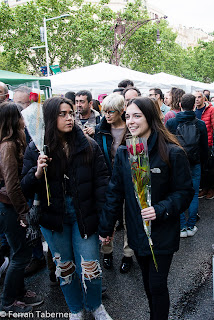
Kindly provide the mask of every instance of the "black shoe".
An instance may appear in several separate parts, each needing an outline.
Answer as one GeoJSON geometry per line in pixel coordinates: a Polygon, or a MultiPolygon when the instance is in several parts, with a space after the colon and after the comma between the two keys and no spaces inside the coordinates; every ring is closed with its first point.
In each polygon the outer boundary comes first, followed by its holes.
{"type": "Polygon", "coordinates": [[[111,253],[109,254],[104,254],[103,261],[103,266],[104,268],[109,270],[110,269],[112,268],[113,264],[113,254],[111,253]]]}
{"type": "Polygon", "coordinates": [[[125,257],[125,255],[122,259],[122,262],[120,268],[120,273],[125,274],[123,273],[128,273],[130,270],[133,263],[133,261],[132,257],[125,257]]]}
{"type": "Polygon", "coordinates": [[[30,262],[26,267],[25,269],[24,276],[27,277],[37,273],[37,272],[46,267],[46,262],[45,258],[41,259],[41,260],[33,258],[32,258],[30,262]]]}
{"type": "Polygon", "coordinates": [[[102,295],[104,295],[105,294],[107,290],[107,286],[103,285],[102,286],[102,295]]]}
{"type": "Polygon", "coordinates": [[[49,274],[50,284],[51,286],[55,286],[60,285],[60,283],[58,279],[56,277],[55,272],[50,272],[49,274]]]}

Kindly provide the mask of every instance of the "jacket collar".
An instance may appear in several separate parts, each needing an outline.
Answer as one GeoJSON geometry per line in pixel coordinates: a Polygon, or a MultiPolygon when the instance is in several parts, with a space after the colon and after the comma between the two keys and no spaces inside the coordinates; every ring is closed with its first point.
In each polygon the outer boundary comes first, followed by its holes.
{"type": "Polygon", "coordinates": [[[185,112],[181,112],[176,115],[176,119],[178,122],[182,122],[191,121],[195,119],[196,117],[195,112],[193,111],[183,111],[185,112]]]}
{"type": "Polygon", "coordinates": [[[158,135],[156,131],[153,130],[150,135],[147,141],[148,146],[148,150],[149,154],[150,154],[156,143],[158,135]]]}
{"type": "Polygon", "coordinates": [[[75,131],[76,135],[75,144],[75,148],[73,152],[73,154],[76,154],[80,152],[89,147],[89,142],[85,135],[81,129],[78,125],[75,125],[73,129],[75,131]]]}

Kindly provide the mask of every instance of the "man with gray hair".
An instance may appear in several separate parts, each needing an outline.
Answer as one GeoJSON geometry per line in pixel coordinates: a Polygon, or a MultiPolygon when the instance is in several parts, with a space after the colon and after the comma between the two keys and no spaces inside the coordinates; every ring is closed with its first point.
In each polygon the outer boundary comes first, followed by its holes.
{"type": "Polygon", "coordinates": [[[31,103],[30,100],[30,89],[28,87],[24,86],[21,86],[16,89],[15,89],[13,97],[13,101],[18,104],[22,106],[23,109],[27,108],[31,103]]]}
{"type": "Polygon", "coordinates": [[[8,92],[8,88],[6,84],[2,82],[0,82],[0,103],[1,103],[8,100],[9,96],[8,92]]]}

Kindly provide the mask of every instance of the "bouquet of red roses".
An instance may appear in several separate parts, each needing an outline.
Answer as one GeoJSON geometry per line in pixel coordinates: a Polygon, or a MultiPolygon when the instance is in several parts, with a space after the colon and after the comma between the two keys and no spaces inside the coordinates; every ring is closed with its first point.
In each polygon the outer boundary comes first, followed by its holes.
{"type": "MultiPolygon", "coordinates": [[[[146,138],[133,137],[126,140],[126,144],[128,153],[128,158],[130,163],[131,169],[132,180],[134,188],[136,199],[141,210],[151,205],[151,191],[150,170],[148,150],[146,138]]],[[[156,260],[154,255],[153,248],[153,243],[151,237],[151,221],[145,221],[143,218],[143,223],[144,229],[148,239],[156,270],[158,269],[156,260]]]]}

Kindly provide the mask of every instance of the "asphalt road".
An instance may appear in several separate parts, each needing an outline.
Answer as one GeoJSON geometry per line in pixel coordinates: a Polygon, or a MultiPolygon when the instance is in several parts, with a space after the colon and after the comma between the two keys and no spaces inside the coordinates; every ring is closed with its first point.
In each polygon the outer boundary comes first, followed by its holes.
{"type": "MultiPolygon", "coordinates": [[[[213,253],[212,246],[214,242],[214,200],[209,200],[201,199],[199,208],[200,220],[197,224],[198,230],[194,237],[190,237],[185,239],[181,239],[180,249],[175,255],[172,264],[168,280],[171,303],[169,320],[174,320],[209,320],[214,319],[213,311],[211,269],[211,258],[213,253]],[[207,307],[202,305],[207,296],[209,306],[206,317],[195,315],[200,315],[200,310],[207,307]]],[[[114,265],[112,270],[107,270],[103,269],[103,281],[108,287],[107,292],[103,298],[103,303],[111,316],[115,320],[149,320],[148,305],[142,282],[141,273],[138,265],[135,259],[131,271],[127,274],[122,275],[119,271],[122,255],[123,257],[122,246],[123,231],[116,232],[114,247],[114,265]]],[[[28,288],[44,296],[44,304],[36,309],[30,318],[38,319],[68,319],[67,312],[69,312],[59,286],[55,287],[50,286],[48,274],[48,270],[46,269],[33,276],[26,279],[26,284],[28,288]]],[[[91,320],[94,318],[90,315],[86,313],[85,320],[91,320]]],[[[2,289],[2,278],[0,284],[0,289],[2,289]]]]}

